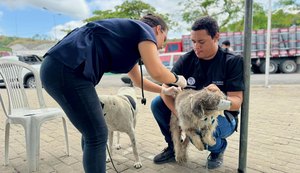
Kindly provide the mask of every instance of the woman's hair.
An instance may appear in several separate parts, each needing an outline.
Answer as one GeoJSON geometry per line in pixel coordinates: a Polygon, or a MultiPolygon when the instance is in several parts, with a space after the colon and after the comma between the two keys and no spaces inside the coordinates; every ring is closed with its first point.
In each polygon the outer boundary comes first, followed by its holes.
{"type": "Polygon", "coordinates": [[[214,37],[219,31],[219,27],[216,20],[209,16],[206,16],[202,17],[196,20],[193,24],[191,29],[194,31],[201,30],[206,30],[209,35],[213,38],[214,38],[214,37]]]}
{"type": "Polygon", "coordinates": [[[144,16],[140,19],[140,20],[145,23],[147,24],[151,27],[155,27],[159,25],[160,25],[162,30],[164,31],[168,30],[167,24],[165,22],[162,18],[157,15],[152,14],[148,14],[144,16]]]}

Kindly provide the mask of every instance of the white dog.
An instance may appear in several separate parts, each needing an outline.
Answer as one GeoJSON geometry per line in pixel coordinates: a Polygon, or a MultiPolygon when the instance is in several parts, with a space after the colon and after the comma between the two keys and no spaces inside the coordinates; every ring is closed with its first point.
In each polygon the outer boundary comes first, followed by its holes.
{"type": "MultiPolygon", "coordinates": [[[[100,101],[103,109],[103,113],[108,127],[109,147],[110,153],[112,157],[113,132],[116,131],[123,132],[127,133],[130,138],[132,144],[133,152],[135,159],[134,167],[138,169],[142,167],[142,164],[139,157],[137,150],[135,134],[134,129],[135,129],[137,112],[136,101],[137,103],[137,98],[134,87],[123,87],[118,90],[117,95],[99,95],[100,101]]],[[[117,147],[121,148],[120,147],[119,142],[119,133],[118,135],[118,143],[117,147]]]]}

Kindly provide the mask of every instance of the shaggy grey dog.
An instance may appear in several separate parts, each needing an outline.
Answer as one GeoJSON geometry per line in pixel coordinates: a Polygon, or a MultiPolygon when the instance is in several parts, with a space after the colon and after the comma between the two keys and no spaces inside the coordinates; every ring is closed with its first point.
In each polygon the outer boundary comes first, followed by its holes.
{"type": "Polygon", "coordinates": [[[218,105],[222,99],[225,99],[225,95],[221,92],[212,92],[207,89],[197,90],[184,90],[177,95],[175,99],[175,108],[177,112],[177,116],[172,114],[170,124],[170,130],[172,134],[172,138],[174,143],[175,158],[178,163],[183,163],[187,161],[187,147],[190,141],[192,142],[197,149],[201,151],[205,149],[205,145],[207,144],[211,146],[216,143],[213,133],[217,125],[217,115],[223,115],[223,111],[218,110],[218,105]],[[182,134],[186,135],[186,139],[181,139],[182,134]]]}
{"type": "MultiPolygon", "coordinates": [[[[133,152],[135,159],[134,167],[138,169],[142,167],[142,164],[139,157],[137,150],[135,134],[134,129],[135,129],[137,112],[136,101],[137,103],[137,98],[135,90],[133,87],[123,87],[118,90],[117,95],[99,95],[100,100],[103,110],[104,117],[108,126],[108,130],[109,150],[112,157],[112,153],[113,135],[114,131],[118,131],[118,135],[117,142],[118,142],[117,147],[120,148],[119,141],[119,132],[123,132],[127,133],[131,141],[133,152]]],[[[109,158],[106,160],[109,161],[109,158]]]]}

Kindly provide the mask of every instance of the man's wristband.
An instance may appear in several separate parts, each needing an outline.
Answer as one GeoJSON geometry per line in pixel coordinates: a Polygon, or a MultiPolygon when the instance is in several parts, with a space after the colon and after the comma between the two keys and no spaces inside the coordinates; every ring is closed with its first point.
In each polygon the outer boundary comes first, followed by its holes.
{"type": "Polygon", "coordinates": [[[175,78],[176,79],[174,83],[177,83],[179,79],[178,75],[174,72],[171,72],[174,74],[175,78]]]}

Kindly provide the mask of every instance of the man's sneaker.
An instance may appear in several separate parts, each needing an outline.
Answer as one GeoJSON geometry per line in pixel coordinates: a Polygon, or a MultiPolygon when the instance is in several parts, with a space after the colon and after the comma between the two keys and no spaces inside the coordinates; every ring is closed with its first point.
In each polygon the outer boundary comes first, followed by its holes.
{"type": "Polygon", "coordinates": [[[214,169],[220,167],[223,163],[223,152],[221,153],[210,153],[210,154],[207,159],[207,168],[210,169],[214,169]]]}
{"type": "Polygon", "coordinates": [[[170,162],[174,162],[175,160],[175,153],[173,149],[169,147],[166,148],[159,154],[155,156],[153,160],[155,164],[161,164],[170,162]]]}

